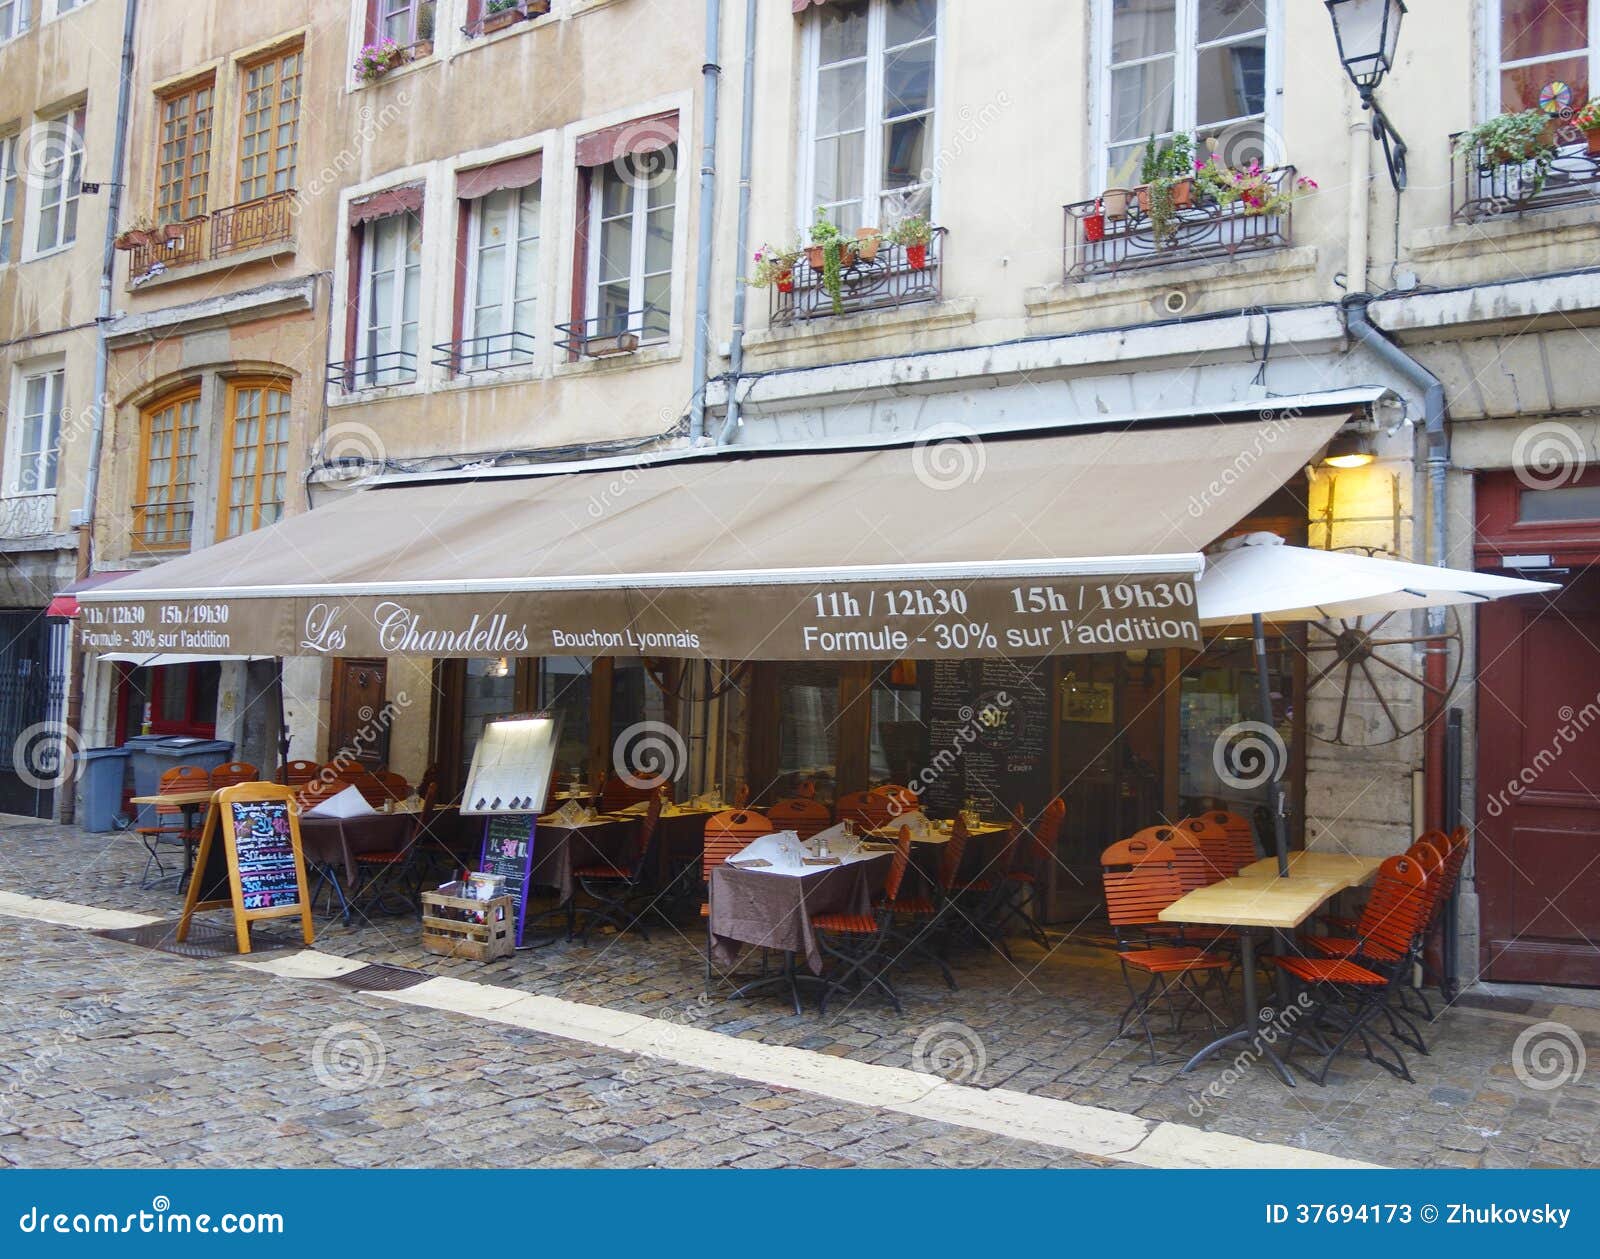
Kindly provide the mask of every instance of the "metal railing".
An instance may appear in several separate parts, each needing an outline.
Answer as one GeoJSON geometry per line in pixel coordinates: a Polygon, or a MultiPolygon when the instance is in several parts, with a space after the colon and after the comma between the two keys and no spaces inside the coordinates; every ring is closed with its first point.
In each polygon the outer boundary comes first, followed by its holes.
{"type": "Polygon", "coordinates": [[[824,268],[814,267],[806,252],[801,254],[788,280],[775,282],[769,290],[769,321],[772,326],[787,326],[802,322],[942,300],[942,255],[947,230],[936,226],[927,245],[920,248],[880,243],[868,258],[854,242],[842,261],[837,304],[826,286],[824,268]]]}
{"type": "Polygon", "coordinates": [[[1600,200],[1600,156],[1589,153],[1585,135],[1565,126],[1557,134],[1554,155],[1545,169],[1535,162],[1495,162],[1481,147],[1466,155],[1458,151],[1459,134],[1450,136],[1451,188],[1451,222],[1470,223],[1507,215],[1518,215],[1600,200]]]}
{"type": "Polygon", "coordinates": [[[57,499],[55,491],[43,492],[19,492],[0,497],[0,539],[20,539],[46,535],[55,531],[57,499]]]}
{"type": "MultiPolygon", "coordinates": [[[[1113,276],[1121,272],[1212,260],[1230,260],[1240,254],[1283,248],[1292,244],[1292,202],[1268,212],[1259,212],[1240,200],[1224,205],[1195,191],[1197,198],[1191,205],[1173,209],[1166,227],[1153,223],[1149,212],[1132,189],[1065,206],[1064,279],[1069,283],[1113,276]]],[[[1268,196],[1291,193],[1297,184],[1294,166],[1281,166],[1263,173],[1268,196]]]]}
{"type": "Polygon", "coordinates": [[[190,544],[194,515],[192,502],[133,503],[132,537],[137,547],[146,550],[168,550],[186,547],[190,544]]]}
{"type": "Polygon", "coordinates": [[[554,325],[560,335],[553,343],[576,357],[599,358],[634,352],[644,344],[666,340],[670,333],[669,313],[652,306],[646,306],[638,310],[610,314],[554,325]]]}
{"type": "Polygon", "coordinates": [[[327,382],[347,392],[412,383],[417,380],[417,355],[412,351],[390,351],[343,361],[330,362],[327,366],[327,382]]]}
{"type": "Polygon", "coordinates": [[[294,216],[291,210],[297,193],[289,190],[219,210],[160,229],[156,240],[134,246],[130,252],[129,274],[136,277],[150,273],[158,264],[165,270],[243,252],[266,244],[294,240],[294,216]]]}
{"type": "Polygon", "coordinates": [[[444,368],[454,375],[464,375],[487,371],[497,371],[532,363],[535,340],[530,333],[514,331],[436,344],[432,348],[437,356],[431,360],[433,365],[444,368]]]}

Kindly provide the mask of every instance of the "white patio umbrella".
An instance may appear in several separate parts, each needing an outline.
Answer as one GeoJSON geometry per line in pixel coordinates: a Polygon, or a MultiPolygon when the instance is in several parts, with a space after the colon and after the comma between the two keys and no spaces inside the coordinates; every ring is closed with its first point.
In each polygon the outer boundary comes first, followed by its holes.
{"type": "MultiPolygon", "coordinates": [[[[1255,533],[1228,540],[1211,555],[1197,587],[1198,616],[1203,625],[1225,625],[1249,619],[1253,626],[1258,685],[1266,725],[1275,726],[1268,681],[1264,621],[1289,622],[1346,618],[1459,604],[1470,604],[1558,589],[1556,584],[1287,545],[1272,533],[1255,533]]],[[[1274,775],[1270,787],[1280,876],[1288,875],[1287,834],[1282,782],[1274,775]]]]}

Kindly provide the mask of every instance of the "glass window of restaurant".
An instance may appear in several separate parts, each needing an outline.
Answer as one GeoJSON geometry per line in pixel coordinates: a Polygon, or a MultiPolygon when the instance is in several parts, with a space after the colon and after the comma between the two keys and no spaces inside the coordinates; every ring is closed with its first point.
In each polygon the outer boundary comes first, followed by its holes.
{"type": "Polygon", "coordinates": [[[837,793],[840,701],[840,667],[829,664],[784,663],[772,666],[777,694],[778,732],[776,776],[769,791],[755,793],[768,801],[799,795],[808,783],[813,784],[818,799],[830,803],[837,793]]]}

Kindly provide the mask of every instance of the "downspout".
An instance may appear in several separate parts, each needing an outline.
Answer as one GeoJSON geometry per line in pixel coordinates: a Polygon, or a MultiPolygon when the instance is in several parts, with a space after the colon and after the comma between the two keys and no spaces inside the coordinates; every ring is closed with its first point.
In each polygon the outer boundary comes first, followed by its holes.
{"type": "MultiPolygon", "coordinates": [[[[134,42],[138,0],[125,0],[125,7],[116,114],[98,296],[95,358],[88,456],[78,528],[79,534],[77,567],[79,580],[87,576],[92,567],[95,509],[107,408],[109,348],[106,328],[113,314],[113,291],[117,252],[115,247],[122,200],[135,47],[134,42]]],[[[81,727],[85,667],[81,649],[74,651],[64,720],[69,732],[78,732],[81,727]]],[[[57,809],[61,822],[69,824],[75,819],[75,797],[66,787],[76,778],[69,763],[73,743],[70,736],[64,740],[64,775],[57,809]]]]}
{"type": "Polygon", "coordinates": [[[706,0],[705,32],[706,60],[702,68],[705,100],[700,176],[700,198],[696,269],[695,330],[689,440],[692,447],[698,445],[705,436],[706,398],[710,349],[710,311],[712,287],[712,263],[715,225],[716,149],[721,68],[718,60],[720,46],[721,0],[706,0]]]}
{"type": "Polygon", "coordinates": [[[754,138],[755,70],[757,39],[757,0],[747,0],[742,99],[740,174],[738,198],[736,253],[740,272],[735,279],[726,418],[718,439],[718,445],[728,444],[740,424],[741,404],[738,389],[743,364],[748,284],[742,272],[748,253],[754,138]]]}

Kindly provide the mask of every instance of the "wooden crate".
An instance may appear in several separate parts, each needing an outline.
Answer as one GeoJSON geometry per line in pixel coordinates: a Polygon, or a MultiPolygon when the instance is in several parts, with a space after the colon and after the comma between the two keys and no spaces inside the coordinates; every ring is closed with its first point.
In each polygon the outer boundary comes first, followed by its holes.
{"type": "Polygon", "coordinates": [[[515,899],[507,894],[486,901],[434,891],[422,893],[423,948],[426,952],[447,957],[486,961],[509,955],[515,950],[515,899]],[[482,923],[470,921],[469,916],[482,911],[486,921],[482,923]]]}

